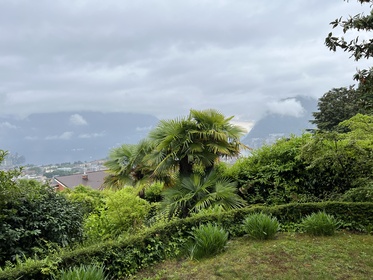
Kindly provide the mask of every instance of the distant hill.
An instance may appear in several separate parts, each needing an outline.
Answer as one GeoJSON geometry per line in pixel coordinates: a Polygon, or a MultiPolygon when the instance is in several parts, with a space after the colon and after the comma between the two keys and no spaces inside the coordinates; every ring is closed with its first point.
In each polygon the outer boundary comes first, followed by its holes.
{"type": "Polygon", "coordinates": [[[43,113],[30,115],[27,119],[17,119],[13,117],[0,117],[0,149],[8,151],[13,154],[17,153],[25,157],[25,164],[45,164],[80,161],[88,161],[107,157],[110,149],[121,144],[128,143],[136,143],[147,135],[150,129],[154,127],[158,122],[157,118],[151,115],[124,113],[75,112],[67,113],[43,113]]]}
{"type": "Polygon", "coordinates": [[[298,96],[293,98],[300,103],[304,110],[302,115],[297,117],[293,116],[271,113],[267,115],[256,123],[249,133],[245,137],[242,142],[252,148],[257,148],[266,143],[272,143],[279,138],[288,136],[292,134],[301,135],[306,129],[310,129],[316,127],[309,121],[313,119],[312,113],[317,111],[317,100],[312,98],[302,97],[298,96]]]}

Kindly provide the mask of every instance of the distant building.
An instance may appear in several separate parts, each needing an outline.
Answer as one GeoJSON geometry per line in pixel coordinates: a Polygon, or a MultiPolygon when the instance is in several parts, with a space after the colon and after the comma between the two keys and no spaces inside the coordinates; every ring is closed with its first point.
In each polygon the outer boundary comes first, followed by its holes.
{"type": "Polygon", "coordinates": [[[81,185],[88,186],[96,190],[102,190],[103,188],[104,178],[108,175],[105,171],[101,170],[102,171],[89,172],[78,174],[64,176],[60,176],[54,177],[53,182],[53,184],[57,190],[62,190],[66,188],[70,189],[74,189],[76,186],[81,185]]]}

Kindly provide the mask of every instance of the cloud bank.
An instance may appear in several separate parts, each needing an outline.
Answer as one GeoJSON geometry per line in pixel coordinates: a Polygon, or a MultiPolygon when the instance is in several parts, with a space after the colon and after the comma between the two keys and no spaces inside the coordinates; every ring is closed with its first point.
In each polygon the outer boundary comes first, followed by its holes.
{"type": "MultiPolygon", "coordinates": [[[[297,95],[319,97],[333,87],[347,86],[354,83],[351,78],[357,68],[365,68],[367,62],[353,62],[345,52],[330,53],[324,45],[324,39],[331,30],[329,22],[341,16],[353,15],[363,11],[369,14],[369,6],[361,5],[355,1],[332,0],[328,1],[304,0],[280,1],[276,0],[260,1],[197,0],[183,1],[168,0],[154,1],[136,0],[46,1],[6,0],[0,2],[0,114],[13,115],[24,117],[32,113],[66,111],[133,112],[151,114],[161,118],[172,118],[187,114],[190,108],[198,109],[215,108],[227,115],[235,115],[242,121],[251,122],[259,119],[270,111],[283,113],[287,105],[295,109],[290,113],[297,115],[300,109],[295,103],[280,101],[297,95]]],[[[75,125],[88,125],[79,115],[73,115],[70,120],[75,125]]]]}

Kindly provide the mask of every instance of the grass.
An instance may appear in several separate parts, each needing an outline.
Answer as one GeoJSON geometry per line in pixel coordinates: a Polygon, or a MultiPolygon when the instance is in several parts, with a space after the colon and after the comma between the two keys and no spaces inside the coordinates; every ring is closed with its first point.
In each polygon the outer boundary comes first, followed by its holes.
{"type": "Polygon", "coordinates": [[[203,280],[226,279],[310,279],[314,280],[341,279],[372,279],[373,271],[373,235],[352,234],[348,232],[339,232],[332,237],[313,237],[305,234],[285,233],[280,233],[277,239],[265,241],[256,241],[246,238],[238,238],[229,242],[227,250],[213,258],[196,261],[187,259],[179,260],[169,260],[140,272],[131,279],[163,280],[172,279],[184,280],[196,279],[203,280]]]}

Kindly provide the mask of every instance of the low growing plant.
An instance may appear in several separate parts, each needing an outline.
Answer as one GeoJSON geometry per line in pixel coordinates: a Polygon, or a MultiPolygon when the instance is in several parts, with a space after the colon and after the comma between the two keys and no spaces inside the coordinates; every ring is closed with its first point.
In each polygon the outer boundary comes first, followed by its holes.
{"type": "Polygon", "coordinates": [[[261,240],[273,239],[278,231],[280,227],[279,223],[275,217],[272,217],[263,213],[255,213],[247,216],[243,222],[243,226],[245,233],[252,238],[256,239],[261,240]]]}
{"type": "Polygon", "coordinates": [[[53,278],[56,280],[108,280],[109,278],[105,275],[104,268],[103,266],[91,265],[80,265],[82,266],[70,268],[66,270],[62,270],[59,276],[53,278]]]}
{"type": "Polygon", "coordinates": [[[189,245],[189,253],[191,259],[200,259],[216,255],[224,250],[228,240],[228,232],[223,229],[217,225],[209,223],[208,224],[200,226],[192,232],[192,237],[193,241],[189,245]]]}
{"type": "Polygon", "coordinates": [[[317,212],[319,213],[314,213],[310,215],[308,215],[304,218],[303,219],[301,224],[304,231],[308,234],[316,236],[330,236],[334,234],[338,227],[339,223],[333,216],[328,214],[324,212],[317,212]]]}

